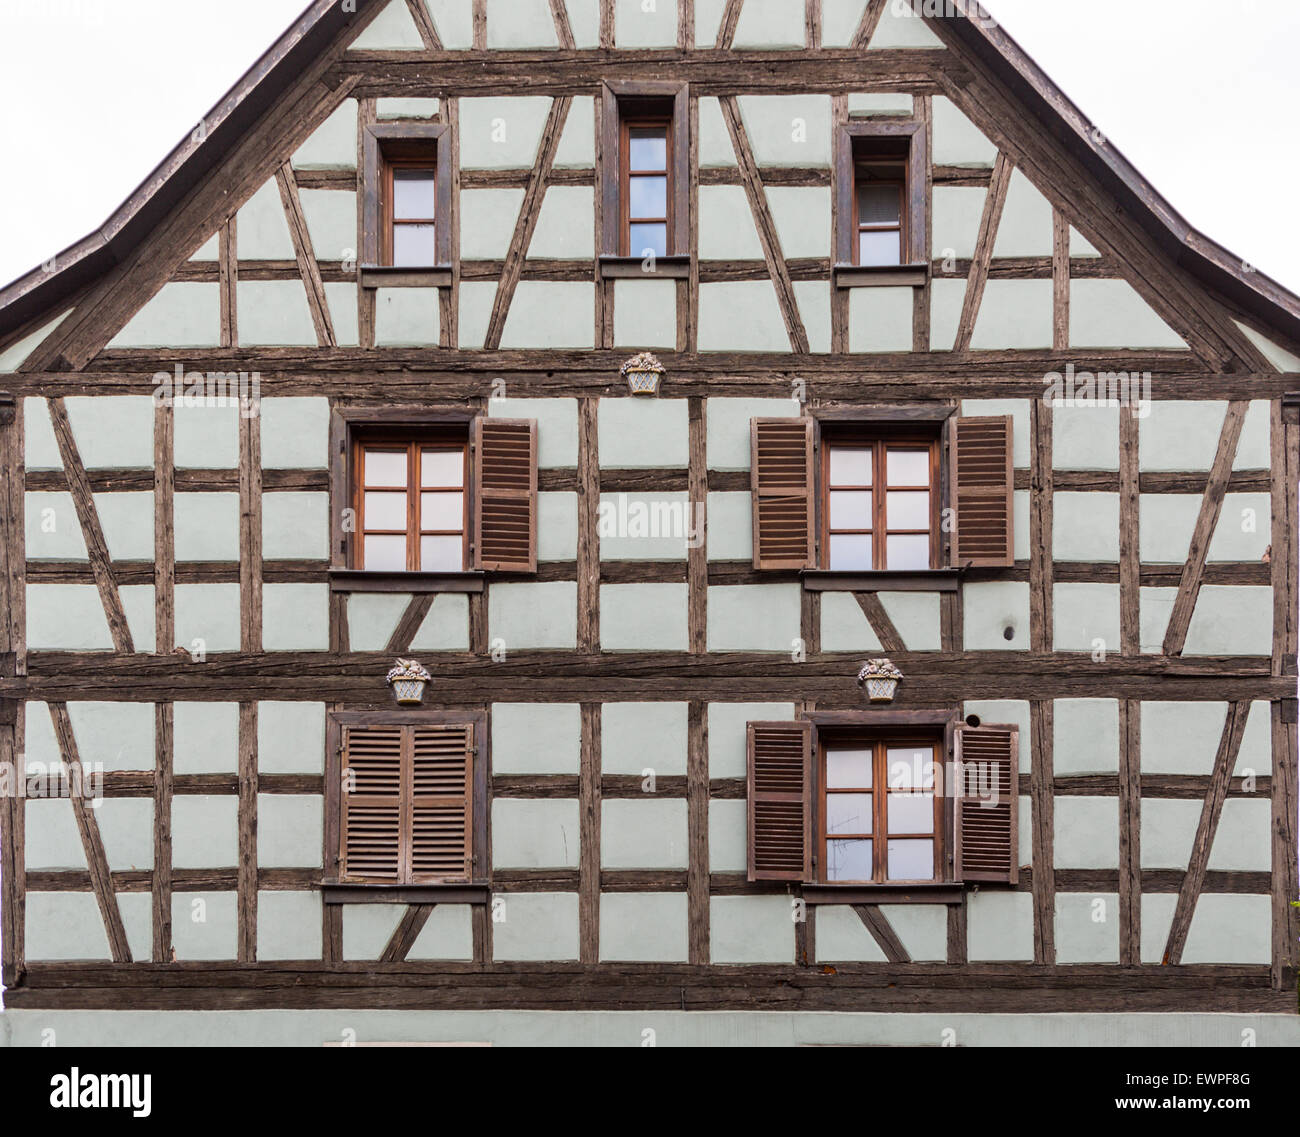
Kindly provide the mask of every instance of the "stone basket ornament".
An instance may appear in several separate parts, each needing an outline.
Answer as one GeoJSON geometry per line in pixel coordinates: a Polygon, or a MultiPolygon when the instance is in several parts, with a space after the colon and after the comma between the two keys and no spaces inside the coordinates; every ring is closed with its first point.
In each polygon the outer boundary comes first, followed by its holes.
{"type": "Polygon", "coordinates": [[[870,703],[888,703],[893,701],[899,681],[904,678],[902,672],[887,658],[869,660],[861,669],[856,680],[865,690],[870,703]]]}
{"type": "Polygon", "coordinates": [[[403,706],[417,706],[422,704],[426,685],[431,681],[431,674],[416,660],[399,658],[387,674],[387,682],[393,689],[396,702],[403,706]]]}
{"type": "Polygon", "coordinates": [[[631,394],[652,396],[658,394],[661,377],[665,373],[665,369],[655,356],[648,352],[642,352],[624,362],[620,369],[620,374],[627,380],[631,394]]]}

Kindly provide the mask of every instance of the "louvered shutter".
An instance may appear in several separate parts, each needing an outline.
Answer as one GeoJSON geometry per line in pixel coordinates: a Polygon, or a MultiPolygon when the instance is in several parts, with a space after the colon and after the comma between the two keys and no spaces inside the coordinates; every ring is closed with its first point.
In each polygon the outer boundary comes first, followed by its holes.
{"type": "Polygon", "coordinates": [[[812,419],[753,419],[751,423],[751,472],[753,535],[753,564],[756,569],[798,569],[815,567],[813,425],[812,419]]]}
{"type": "Polygon", "coordinates": [[[1013,473],[1012,420],[1010,416],[962,418],[953,420],[951,474],[951,501],[955,511],[954,566],[1006,567],[1014,565],[1013,512],[1014,477],[1013,473]]]}
{"type": "Polygon", "coordinates": [[[477,569],[535,573],[537,540],[537,423],[533,420],[492,419],[480,416],[473,423],[475,516],[474,563],[477,569]]]}
{"type": "Polygon", "coordinates": [[[465,723],[410,728],[412,732],[411,854],[410,879],[415,882],[469,880],[473,877],[472,814],[472,766],[475,743],[473,724],[465,723]]]}
{"type": "Polygon", "coordinates": [[[955,774],[957,780],[955,798],[955,879],[1017,883],[1019,862],[1018,837],[1018,727],[998,725],[958,728],[955,740],[955,774]]]}
{"type": "Polygon", "coordinates": [[[345,727],[343,734],[343,758],[342,859],[340,870],[343,879],[399,882],[401,875],[402,789],[402,726],[385,727],[345,727]]]}
{"type": "Polygon", "coordinates": [[[811,805],[812,724],[807,722],[752,722],[747,725],[748,772],[747,787],[748,813],[748,876],[751,881],[766,880],[804,881],[812,878],[811,805]]]}

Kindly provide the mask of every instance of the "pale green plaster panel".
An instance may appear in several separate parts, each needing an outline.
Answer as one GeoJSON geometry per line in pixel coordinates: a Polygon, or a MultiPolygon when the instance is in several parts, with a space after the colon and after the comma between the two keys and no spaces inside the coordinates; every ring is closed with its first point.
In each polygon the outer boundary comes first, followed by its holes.
{"type": "Polygon", "coordinates": [[[357,99],[346,99],[324,121],[293,154],[291,161],[295,169],[355,168],[357,152],[357,99]]]}
{"type": "Polygon", "coordinates": [[[62,469],[61,455],[54,434],[45,399],[29,397],[22,400],[22,407],[24,434],[24,451],[25,465],[27,470],[48,469],[62,469]]]}
{"type": "Polygon", "coordinates": [[[599,7],[600,0],[565,0],[571,28],[574,36],[575,46],[580,49],[596,47],[599,43],[600,22],[599,7]]]}
{"type": "Polygon", "coordinates": [[[1093,245],[1080,233],[1072,227],[1070,231],[1070,242],[1069,251],[1071,257],[1097,257],[1101,255],[1097,248],[1093,245]]]}
{"type": "Polygon", "coordinates": [[[237,493],[186,492],[176,494],[174,511],[175,553],[177,561],[216,561],[237,562],[239,558],[239,497],[237,493]]]}
{"type": "Polygon", "coordinates": [[[602,560],[686,560],[688,539],[695,527],[686,492],[652,493],[620,493],[600,495],[600,556],[602,560]]]}
{"type": "Polygon", "coordinates": [[[472,908],[467,904],[439,904],[434,910],[408,953],[408,960],[472,960],[473,953],[472,908]]]}
{"type": "Polygon", "coordinates": [[[1056,560],[1066,562],[1098,562],[1119,561],[1120,495],[1109,493],[1057,491],[1053,499],[1053,536],[1052,555],[1056,560]]]}
{"type": "MultiPolygon", "coordinates": [[[[236,228],[237,252],[240,260],[295,260],[295,250],[276,180],[272,178],[264,183],[245,203],[238,211],[236,228]]],[[[240,332],[243,339],[242,318],[240,332]]]]}
{"type": "Polygon", "coordinates": [[[687,704],[674,702],[636,703],[608,703],[603,704],[601,727],[601,771],[606,774],[642,776],[647,769],[656,777],[686,775],[687,727],[687,704]]]}
{"type": "Polygon", "coordinates": [[[1265,798],[1257,799],[1230,798],[1225,801],[1212,848],[1208,866],[1211,871],[1247,871],[1268,872],[1271,866],[1271,802],[1265,798]]]}
{"type": "Polygon", "coordinates": [[[94,894],[90,892],[64,893],[28,892],[26,897],[25,940],[25,953],[28,960],[106,960],[111,958],[104,923],[94,894]]]}
{"type": "Polygon", "coordinates": [[[264,469],[293,468],[323,469],[328,466],[329,399],[313,397],[275,397],[263,399],[260,404],[262,463],[264,469]]]}
{"type": "Polygon", "coordinates": [[[867,0],[822,0],[822,46],[828,48],[845,48],[850,46],[859,25],[867,0]]]}
{"type": "MultiPolygon", "coordinates": [[[[848,98],[848,110],[850,118],[900,115],[910,117],[914,109],[913,97],[909,94],[888,92],[889,93],[849,93],[848,98]]],[[[835,46],[827,42],[824,11],[823,20],[823,46],[835,46]]]]}
{"type": "Polygon", "coordinates": [[[1046,280],[990,280],[986,285],[971,343],[972,350],[1021,349],[1051,348],[1053,340],[1053,284],[1046,280]]]}
{"type": "Polygon", "coordinates": [[[336,282],[324,282],[326,303],[338,346],[359,346],[357,302],[357,285],[352,282],[336,282]]]}
{"type": "Polygon", "coordinates": [[[941,647],[940,614],[940,598],[938,593],[912,592],[880,592],[878,598],[900,634],[909,652],[939,651],[941,647]]]}
{"type": "Polygon", "coordinates": [[[947,906],[914,904],[881,905],[881,912],[887,919],[910,956],[915,961],[932,961],[945,962],[947,958],[947,906]]]}
{"type": "Polygon", "coordinates": [[[24,851],[26,871],[69,870],[85,871],[87,865],[85,853],[70,801],[60,798],[44,798],[30,797],[25,804],[24,851]]]}
{"type": "Polygon", "coordinates": [[[578,896],[574,893],[513,893],[494,897],[504,903],[503,909],[493,908],[494,917],[499,909],[504,919],[494,919],[492,942],[494,960],[542,960],[575,961],[579,958],[578,896]]]}
{"type": "Polygon", "coordinates": [[[410,594],[357,592],[349,595],[347,603],[349,631],[349,645],[352,651],[382,651],[389,640],[397,624],[409,605],[411,598],[410,594]]]}
{"type": "Polygon", "coordinates": [[[313,774],[322,772],[325,741],[325,704],[317,702],[260,701],[257,705],[258,767],[261,773],[302,773],[313,774]]]}
{"type": "Polygon", "coordinates": [[[186,281],[167,283],[134,314],[122,329],[113,336],[107,346],[113,348],[159,347],[214,347],[220,344],[220,313],[219,286],[214,283],[186,281]]]}
{"type": "Polygon", "coordinates": [[[418,30],[403,0],[389,0],[388,4],[372,22],[349,44],[349,50],[420,50],[423,46],[418,30]]]}
{"type": "Polygon", "coordinates": [[[697,47],[712,48],[716,44],[726,0],[695,0],[695,41],[697,47]]]}
{"type": "Polygon", "coordinates": [[[1241,586],[1205,585],[1200,590],[1188,631],[1184,655],[1247,655],[1270,656],[1272,649],[1273,615],[1272,589],[1265,586],[1241,586]]]}
{"type": "Polygon", "coordinates": [[[83,463],[88,469],[105,468],[153,468],[153,450],[152,439],[154,406],[152,398],[135,396],[109,396],[105,397],[70,397],[66,399],[67,412],[83,463]]]}
{"type": "Polygon", "coordinates": [[[587,282],[555,282],[526,280],[519,283],[507,317],[501,343],[502,349],[545,348],[592,348],[594,340],[594,284],[587,282]]]}
{"type": "Polygon", "coordinates": [[[699,256],[701,260],[763,260],[763,251],[743,187],[725,185],[715,186],[708,185],[699,187],[699,256]]]}
{"type": "Polygon", "coordinates": [[[533,648],[573,648],[576,643],[576,584],[572,582],[519,582],[515,583],[494,583],[489,588],[489,633],[492,640],[499,640],[506,651],[533,648]]]}
{"type": "Polygon", "coordinates": [[[257,956],[260,961],[283,960],[320,960],[322,952],[322,901],[319,893],[262,890],[258,893],[257,916],[257,956]]]}
{"type": "Polygon", "coordinates": [[[1074,347],[1114,347],[1187,349],[1186,344],[1126,281],[1113,280],[1073,279],[1070,292],[1070,344],[1074,347]]]}
{"type": "Polygon", "coordinates": [[[570,492],[541,492],[538,496],[538,557],[540,561],[557,561],[572,560],[576,559],[577,537],[577,494],[570,492]]]}
{"type": "Polygon", "coordinates": [[[329,499],[327,493],[269,492],[262,496],[263,530],[263,556],[267,559],[327,559],[329,555],[329,499]]]}
{"type": "Polygon", "coordinates": [[[202,406],[190,405],[178,400],[174,406],[174,464],[177,469],[233,469],[239,465],[238,429],[241,408],[234,402],[224,406],[202,406]]]}
{"type": "Polygon", "coordinates": [[[526,799],[500,798],[492,801],[492,863],[495,868],[577,868],[580,837],[578,802],[574,799],[526,799]]]}
{"type": "Polygon", "coordinates": [[[589,186],[551,186],[546,190],[527,254],[531,258],[576,259],[590,259],[594,254],[594,189],[589,186]]]}
{"type": "Polygon", "coordinates": [[[746,0],[737,23],[733,47],[739,50],[801,49],[805,43],[804,14],[798,4],[783,0],[746,0]]]}
{"type": "Polygon", "coordinates": [[[615,46],[620,49],[649,48],[668,48],[676,46],[677,0],[652,0],[648,5],[641,0],[615,0],[615,46]]]}
{"type": "MultiPolygon", "coordinates": [[[[595,161],[594,136],[594,99],[590,96],[575,96],[573,100],[556,151],[553,167],[559,169],[591,169],[595,161]]],[[[580,40],[575,26],[575,39],[580,40]]]]}
{"type": "Polygon", "coordinates": [[[830,95],[740,95],[738,101],[741,116],[758,166],[798,167],[803,168],[829,167],[831,159],[831,118],[830,95]]]}
{"type": "Polygon", "coordinates": [[[151,770],[154,765],[154,716],[150,704],[134,702],[73,702],[68,704],[68,711],[82,761],[109,770],[151,770]]]}
{"type": "Polygon", "coordinates": [[[1013,172],[993,251],[994,258],[1036,257],[1052,256],[1054,245],[1054,218],[1052,205],[1018,168],[1013,172]]]}
{"type": "Polygon", "coordinates": [[[937,186],[933,188],[932,221],[933,255],[939,259],[972,258],[979,233],[987,192],[985,188],[962,186],[937,186]]]}
{"type": "Polygon", "coordinates": [[[1233,470],[1268,470],[1271,466],[1270,437],[1271,433],[1270,416],[1270,403],[1266,400],[1258,399],[1250,402],[1245,416],[1233,466],[1233,470]]]}
{"type": "Polygon", "coordinates": [[[709,586],[707,597],[707,650],[712,651],[764,651],[793,654],[800,646],[800,628],[801,592],[799,583],[775,583],[777,584],[709,586]]]}
{"type": "Polygon", "coordinates": [[[599,940],[601,961],[685,962],[687,958],[687,898],[685,893],[602,893],[600,899],[599,940]]]}
{"type": "Polygon", "coordinates": [[[1271,498],[1267,493],[1225,495],[1219,520],[1209,547],[1208,560],[1212,562],[1261,562],[1271,544],[1271,498]]]}
{"type": "Polygon", "coordinates": [[[849,292],[849,334],[850,350],[854,352],[911,352],[913,340],[913,312],[914,290],[910,288],[892,287],[853,288],[849,292]]]}
{"type": "Polygon", "coordinates": [[[1239,321],[1233,320],[1237,327],[1269,360],[1279,372],[1300,372],[1300,357],[1291,352],[1239,321]]]}
{"type": "Polygon", "coordinates": [[[193,893],[174,892],[172,899],[172,919],[173,947],[177,960],[235,960],[237,953],[238,924],[237,913],[237,894],[233,891],[223,892],[193,893]]]}
{"type": "Polygon", "coordinates": [[[295,280],[275,281],[241,281],[237,285],[238,327],[241,346],[268,346],[315,345],[317,341],[303,282],[295,280]]]}
{"type": "Polygon", "coordinates": [[[152,585],[131,585],[120,587],[122,602],[135,651],[150,653],[156,651],[155,634],[154,589],[152,585]]]}
{"type": "Polygon", "coordinates": [[[602,649],[608,651],[684,651],[688,649],[687,584],[642,584],[600,585],[600,632],[602,649]]]}
{"type": "Polygon", "coordinates": [[[464,595],[442,594],[430,610],[412,642],[412,650],[469,651],[468,615],[468,597],[464,595]]]}
{"type": "Polygon", "coordinates": [[[302,207],[314,254],[318,261],[339,261],[355,259],[358,246],[357,231],[357,208],[356,193],[350,191],[301,189],[300,194],[302,207]]]}
{"type": "Polygon", "coordinates": [[[790,350],[790,344],[774,287],[770,280],[704,283],[700,287],[700,314],[699,345],[700,351],[733,351],[782,352],[790,350]]]}
{"type": "Polygon", "coordinates": [[[817,963],[854,962],[886,962],[886,956],[852,908],[846,905],[825,905],[818,908],[816,915],[815,947],[817,963]]]}
{"type": "Polygon", "coordinates": [[[791,918],[791,900],[784,894],[773,895],[712,897],[710,901],[710,959],[714,964],[790,963],[794,960],[795,942],[795,925],[791,918]]]}
{"type": "Polygon", "coordinates": [[[1142,868],[1187,868],[1203,805],[1200,800],[1160,799],[1145,798],[1142,803],[1140,844],[1142,868]]]}
{"type": "Polygon", "coordinates": [[[1145,587],[1140,589],[1140,646],[1142,652],[1159,654],[1163,652],[1162,644],[1170,619],[1178,589],[1173,587],[1149,588],[1145,587]]]}
{"type": "Polygon", "coordinates": [[[439,113],[440,103],[439,98],[407,97],[395,97],[393,98],[377,98],[376,103],[376,115],[378,120],[403,119],[436,119],[439,113]]]}
{"type": "Polygon", "coordinates": [[[1211,775],[1213,771],[1216,753],[1226,718],[1227,704],[1220,702],[1180,702],[1144,701],[1141,705],[1141,770],[1143,774],[1211,775]]]}
{"type": "Polygon", "coordinates": [[[492,767],[494,774],[578,774],[580,767],[581,737],[581,718],[579,704],[495,703],[491,707],[492,767]]]}
{"type": "MultiPolygon", "coordinates": [[[[461,254],[464,259],[502,259],[506,256],[524,194],[524,190],[508,188],[463,189],[460,196],[461,222],[461,254]]],[[[463,107],[473,100],[462,100],[463,107]]]]}
{"type": "Polygon", "coordinates": [[[1054,803],[1054,863],[1057,868],[1084,869],[1116,869],[1119,863],[1119,810],[1117,798],[1109,797],[1056,796],[1054,803]]]}
{"type": "Polygon", "coordinates": [[[645,800],[606,799],[602,804],[601,827],[601,865],[607,869],[671,869],[688,867],[687,804],[684,800],[657,800],[651,795],[645,795],[645,800]]]}
{"type": "Polygon", "coordinates": [[[1058,775],[1114,774],[1119,771],[1119,703],[1113,699],[1056,699],[1054,716],[1054,772],[1058,775]]]}
{"type": "Polygon", "coordinates": [[[578,423],[577,400],[572,398],[546,399],[493,398],[487,401],[487,414],[494,418],[518,418],[535,419],[538,423],[538,464],[540,469],[557,468],[571,468],[576,466],[578,449],[578,423]]]}
{"type": "Polygon", "coordinates": [[[178,775],[219,773],[232,774],[237,772],[239,741],[238,718],[239,704],[232,702],[178,702],[173,705],[173,770],[178,775]]]}
{"type": "Polygon", "coordinates": [[[1005,580],[963,584],[963,638],[966,651],[1029,651],[1029,585],[1005,580]],[[1014,632],[1009,641],[1003,633],[1009,627],[1014,632]]]}
{"type": "Polygon", "coordinates": [[[117,901],[127,939],[128,947],[134,960],[142,961],[151,959],[153,938],[152,933],[153,920],[152,897],[149,893],[117,893],[117,901]]]}
{"type": "Polygon", "coordinates": [[[946,97],[936,96],[933,100],[933,162],[936,166],[947,165],[977,167],[992,167],[998,154],[997,147],[946,97]]]}
{"type": "Polygon", "coordinates": [[[1272,767],[1271,705],[1266,701],[1255,701],[1251,704],[1234,774],[1243,777],[1253,774],[1270,774],[1272,767]]]}
{"type": "Polygon", "coordinates": [[[1178,896],[1173,893],[1147,893],[1141,896],[1141,959],[1143,963],[1162,963],[1178,896]]]}
{"type": "Polygon", "coordinates": [[[802,416],[802,405],[793,397],[786,399],[756,399],[713,397],[706,400],[706,443],[708,468],[718,470],[749,470],[751,461],[751,419],[756,418],[789,418],[802,416]]]}
{"type": "Polygon", "coordinates": [[[795,281],[793,287],[796,305],[805,328],[811,353],[825,354],[830,352],[831,342],[831,287],[825,280],[795,281]]]}
{"type": "Polygon", "coordinates": [[[472,0],[425,0],[444,50],[463,50],[472,48],[473,38],[473,15],[472,0]]]}
{"type": "Polygon", "coordinates": [[[94,585],[28,584],[27,589],[27,646],[33,650],[111,650],[113,645],[97,590],[94,585]]]}
{"type": "Polygon", "coordinates": [[[616,347],[675,349],[677,330],[676,282],[672,280],[656,280],[619,279],[614,281],[614,343],[616,347]]]}
{"type": "Polygon", "coordinates": [[[931,279],[931,350],[949,352],[954,348],[958,326],[965,298],[966,282],[962,280],[931,279]]]}
{"type": "Polygon", "coordinates": [[[1028,560],[1030,555],[1030,535],[1031,531],[1030,518],[1031,495],[1029,490],[1016,490],[1013,495],[1013,549],[1015,561],[1028,560]]]}
{"type": "Polygon", "coordinates": [[[1057,583],[1053,590],[1054,646],[1057,651],[1092,652],[1102,648],[1108,652],[1118,652],[1120,647],[1119,584],[1075,583],[1057,583]]]}
{"type": "Polygon", "coordinates": [[[373,904],[352,904],[342,906],[343,916],[343,956],[345,960],[378,960],[406,910],[405,905],[373,904]]]}
{"type": "Polygon", "coordinates": [[[323,833],[323,798],[318,794],[287,795],[262,793],[258,795],[257,855],[259,867],[296,867],[321,868],[323,833]]]}
{"type": "Polygon", "coordinates": [[[45,323],[35,330],[0,352],[0,372],[15,372],[27,358],[69,314],[73,309],[69,309],[56,318],[45,323]]]}
{"type": "Polygon", "coordinates": [[[1021,774],[1028,774],[1031,769],[1032,753],[1031,749],[1030,702],[1021,700],[969,700],[964,703],[962,713],[963,719],[973,715],[978,717],[984,725],[1016,725],[1019,729],[1019,766],[1021,774]]]}
{"type": "Polygon", "coordinates": [[[747,723],[752,722],[767,722],[788,721],[794,718],[794,703],[715,703],[708,704],[709,772],[711,778],[741,778],[747,775],[747,723]]]}
{"type": "Polygon", "coordinates": [[[747,871],[747,847],[748,811],[747,802],[742,800],[714,800],[709,803],[708,831],[710,872],[743,873],[747,871]]]}
{"type": "Polygon", "coordinates": [[[679,469],[687,467],[689,446],[688,404],[685,399],[626,398],[602,398],[598,405],[597,439],[602,465],[625,469],[662,467],[679,469]]]}
{"type": "Polygon", "coordinates": [[[1052,450],[1054,467],[1059,470],[1094,470],[1115,471],[1119,470],[1119,434],[1121,414],[1131,414],[1132,410],[1093,404],[1080,403],[1074,406],[1057,405],[1052,410],[1052,450]]]}
{"type": "Polygon", "coordinates": [[[440,303],[439,288],[376,288],[375,325],[375,341],[377,346],[393,347],[400,346],[411,347],[436,346],[440,339],[440,303]]]}
{"type": "Polygon", "coordinates": [[[238,832],[237,808],[239,799],[233,795],[177,795],[172,802],[173,865],[177,868],[229,868],[238,864],[237,836],[238,832]]]}
{"type": "Polygon", "coordinates": [[[1145,563],[1184,564],[1189,551],[1191,538],[1199,515],[1202,499],[1201,495],[1179,494],[1141,494],[1139,500],[1139,524],[1141,560],[1145,563]]]}
{"type": "Polygon", "coordinates": [[[1061,964],[1119,963],[1119,898],[1117,894],[1105,893],[1087,894],[1058,892],[1055,896],[1055,937],[1057,962],[1061,964]]]}
{"type": "Polygon", "coordinates": [[[929,29],[923,19],[915,15],[910,7],[905,4],[891,3],[885,7],[880,23],[869,44],[870,49],[900,48],[941,49],[944,45],[929,29]]]}
{"type": "Polygon", "coordinates": [[[1269,964],[1271,960],[1271,898],[1265,895],[1203,894],[1197,902],[1182,958],[1183,963],[1189,965],[1204,963],[1245,964],[1269,964]]]}
{"type": "Polygon", "coordinates": [[[88,560],[88,555],[79,521],[70,492],[40,492],[25,493],[25,507],[26,555],[29,560],[88,560]]]}
{"type": "Polygon", "coordinates": [[[1213,464],[1226,412],[1227,403],[1214,401],[1162,401],[1154,402],[1151,415],[1141,422],[1139,430],[1139,458],[1141,471],[1184,471],[1209,470],[1213,464]]]}
{"type": "Polygon", "coordinates": [[[710,492],[706,500],[708,558],[713,561],[750,561],[752,557],[752,498],[748,492],[710,492]]]}
{"type": "Polygon", "coordinates": [[[1033,898],[1028,892],[1000,892],[978,891],[968,895],[968,954],[971,962],[1032,960],[1034,955],[1033,916],[1033,898]]]}
{"type": "MultiPolygon", "coordinates": [[[[460,152],[462,169],[526,169],[533,167],[544,123],[550,111],[552,100],[547,97],[513,97],[464,98],[460,100],[460,152]]],[[[467,215],[462,213],[462,242],[468,232],[466,225],[467,215]]],[[[518,202],[522,200],[523,190],[510,191],[518,202]]],[[[508,240],[513,227],[513,216],[503,238],[508,240]]],[[[468,193],[462,192],[462,210],[468,193]]],[[[492,191],[473,191],[478,195],[492,191]]],[[[462,255],[467,255],[462,244],[462,255]]]]}
{"type": "Polygon", "coordinates": [[[329,589],[327,584],[307,583],[268,583],[263,586],[263,648],[267,651],[294,651],[327,650],[329,641],[329,589]]]}
{"type": "Polygon", "coordinates": [[[558,44],[553,17],[547,0],[487,0],[487,45],[489,49],[516,50],[556,48],[558,44]]]}
{"type": "Polygon", "coordinates": [[[699,102],[699,164],[701,169],[720,168],[735,168],[737,164],[734,147],[720,108],[720,100],[715,97],[700,97],[699,102]]]}

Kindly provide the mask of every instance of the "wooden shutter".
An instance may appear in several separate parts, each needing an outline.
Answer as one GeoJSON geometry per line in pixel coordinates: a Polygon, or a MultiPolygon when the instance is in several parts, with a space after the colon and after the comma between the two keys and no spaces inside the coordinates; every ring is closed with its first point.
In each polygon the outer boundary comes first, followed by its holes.
{"type": "Polygon", "coordinates": [[[748,772],[747,785],[748,815],[748,877],[750,881],[767,880],[802,881],[812,879],[811,800],[812,724],[807,722],[752,722],[747,725],[748,772]]]}
{"type": "Polygon", "coordinates": [[[753,564],[756,569],[798,569],[815,567],[814,516],[814,462],[813,423],[810,418],[751,419],[751,476],[753,531],[753,564]]]}
{"type": "Polygon", "coordinates": [[[536,571],[537,527],[537,421],[495,419],[479,416],[473,423],[475,524],[474,531],[474,564],[477,569],[532,573],[536,571]]]}
{"type": "Polygon", "coordinates": [[[951,467],[951,501],[955,511],[954,551],[953,558],[955,566],[1006,567],[1014,565],[1013,504],[1012,420],[1010,416],[963,418],[953,420],[951,467]]]}
{"type": "Polygon", "coordinates": [[[397,882],[401,880],[402,746],[404,728],[397,726],[370,727],[345,727],[343,733],[342,863],[340,868],[341,878],[397,882]]]}
{"type": "Polygon", "coordinates": [[[456,724],[412,727],[412,759],[411,880],[417,882],[473,879],[472,808],[472,767],[475,746],[473,724],[456,724]]]}
{"type": "Polygon", "coordinates": [[[989,881],[1017,883],[1019,862],[1018,837],[1018,726],[959,727],[955,733],[955,878],[960,881],[989,881]]]}

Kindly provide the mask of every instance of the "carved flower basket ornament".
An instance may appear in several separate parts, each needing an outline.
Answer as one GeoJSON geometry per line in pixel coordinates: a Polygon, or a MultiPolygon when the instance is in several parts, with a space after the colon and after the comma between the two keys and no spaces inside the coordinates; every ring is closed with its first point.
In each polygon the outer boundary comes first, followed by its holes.
{"type": "Polygon", "coordinates": [[[417,706],[422,704],[426,685],[431,681],[431,674],[416,660],[399,658],[387,674],[387,683],[392,687],[397,704],[405,706],[417,706]]]}
{"type": "Polygon", "coordinates": [[[620,373],[627,381],[632,395],[656,395],[659,389],[660,381],[665,369],[655,356],[648,352],[642,352],[624,362],[620,369],[620,373]]]}
{"type": "Polygon", "coordinates": [[[887,658],[869,660],[858,673],[858,685],[864,688],[869,702],[874,703],[888,703],[893,701],[898,683],[903,677],[901,671],[887,658]]]}

